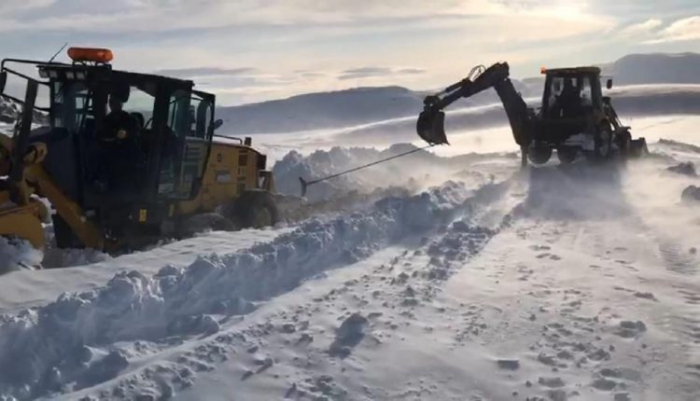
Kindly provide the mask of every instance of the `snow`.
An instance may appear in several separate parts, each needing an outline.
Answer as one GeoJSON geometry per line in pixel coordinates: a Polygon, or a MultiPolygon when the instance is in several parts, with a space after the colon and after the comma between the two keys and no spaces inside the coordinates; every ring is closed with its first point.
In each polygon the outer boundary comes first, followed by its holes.
{"type": "MultiPolygon", "coordinates": [[[[656,399],[695,400],[700,392],[700,327],[697,240],[700,229],[700,205],[681,203],[681,193],[698,178],[668,170],[683,163],[700,163],[699,143],[689,130],[698,118],[666,117],[634,121],[634,136],[645,135],[650,142],[651,157],[618,169],[549,165],[520,172],[508,128],[455,134],[454,146],[422,152],[327,183],[309,191],[309,211],[330,211],[270,229],[212,233],[115,258],[93,252],[55,251],[54,264],[74,268],[10,272],[0,282],[0,395],[17,399],[344,400],[595,400],[656,399]],[[350,195],[355,191],[373,192],[371,196],[350,195]],[[341,205],[340,199],[358,200],[341,205]]],[[[312,179],[409,149],[409,145],[370,149],[344,147],[341,142],[320,151],[311,140],[276,159],[275,173],[282,191],[296,194],[299,175],[312,179]]],[[[264,139],[287,152],[293,144],[264,139]]]]}
{"type": "Polygon", "coordinates": [[[0,236],[0,274],[2,274],[22,269],[26,269],[38,264],[42,259],[42,254],[33,248],[29,242],[21,240],[13,239],[11,240],[0,236]]]}
{"type": "Polygon", "coordinates": [[[202,256],[185,269],[167,266],[151,277],[137,271],[119,273],[103,287],[92,291],[61,295],[57,301],[28,313],[7,318],[0,327],[0,366],[14,366],[0,374],[0,391],[23,399],[47,395],[66,386],[70,390],[78,390],[112,378],[127,367],[122,353],[114,350],[107,354],[108,362],[81,357],[88,353],[84,346],[109,345],[127,341],[156,341],[183,335],[216,334],[220,329],[216,315],[241,315],[255,309],[255,303],[292,289],[300,282],[339,264],[346,264],[363,259],[387,243],[393,243],[409,235],[421,234],[449,220],[457,207],[465,200],[467,191],[461,185],[449,184],[444,187],[415,197],[388,199],[378,202],[373,210],[367,213],[342,216],[327,222],[313,220],[267,244],[256,245],[244,251],[224,256],[202,256]]]}
{"type": "MultiPolygon", "coordinates": [[[[357,190],[370,192],[376,189],[394,186],[415,190],[424,189],[431,185],[440,185],[443,181],[443,177],[457,172],[473,161],[466,158],[459,160],[438,157],[426,151],[419,151],[412,154],[345,175],[341,176],[309,186],[306,196],[310,201],[326,200],[339,193],[357,190]]],[[[350,148],[334,147],[327,151],[317,150],[306,157],[296,151],[292,151],[274,165],[272,170],[276,180],[276,188],[280,193],[299,196],[301,191],[301,186],[298,178],[302,177],[307,181],[326,177],[418,149],[417,147],[410,144],[398,144],[383,150],[368,148],[350,148]]]]}

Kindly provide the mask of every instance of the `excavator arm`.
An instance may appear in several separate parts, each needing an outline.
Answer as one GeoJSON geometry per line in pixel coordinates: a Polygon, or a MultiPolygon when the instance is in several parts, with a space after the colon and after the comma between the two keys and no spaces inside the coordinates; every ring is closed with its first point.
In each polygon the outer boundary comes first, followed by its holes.
{"type": "Polygon", "coordinates": [[[471,97],[490,88],[494,88],[498,95],[503,105],[510,123],[516,143],[522,147],[526,147],[529,143],[529,136],[527,132],[527,123],[534,117],[534,113],[527,106],[521,95],[517,92],[509,77],[509,65],[505,62],[495,64],[487,68],[480,66],[473,68],[466,78],[448,87],[444,90],[436,94],[427,96],[424,100],[424,110],[420,113],[417,123],[417,131],[419,136],[428,143],[433,145],[448,144],[444,127],[445,114],[444,109],[459,99],[471,97]]]}

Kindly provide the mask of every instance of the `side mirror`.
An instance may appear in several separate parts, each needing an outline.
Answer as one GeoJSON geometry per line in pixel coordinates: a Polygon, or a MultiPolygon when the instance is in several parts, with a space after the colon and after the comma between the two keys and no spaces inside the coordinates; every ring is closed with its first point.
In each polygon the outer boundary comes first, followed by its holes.
{"type": "Polygon", "coordinates": [[[221,119],[216,119],[212,124],[212,128],[214,131],[221,127],[223,124],[223,120],[221,119]]]}
{"type": "Polygon", "coordinates": [[[245,137],[244,140],[244,145],[247,146],[251,146],[252,144],[252,138],[250,137],[245,137]]]}
{"type": "Polygon", "coordinates": [[[7,73],[6,71],[2,71],[1,73],[0,71],[0,94],[3,94],[4,92],[5,87],[7,79],[7,73]]]}
{"type": "Polygon", "coordinates": [[[613,85],[613,81],[612,79],[608,79],[606,83],[606,88],[608,89],[612,89],[613,85]]]}

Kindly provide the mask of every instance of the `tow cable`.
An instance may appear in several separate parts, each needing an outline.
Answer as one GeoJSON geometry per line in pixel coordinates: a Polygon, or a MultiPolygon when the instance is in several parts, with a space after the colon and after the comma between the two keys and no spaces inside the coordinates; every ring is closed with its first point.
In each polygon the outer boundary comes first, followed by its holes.
{"type": "Polygon", "coordinates": [[[435,144],[431,144],[426,146],[409,151],[380,160],[364,165],[353,168],[352,169],[337,173],[324,177],[308,181],[304,180],[301,176],[299,179],[301,186],[301,196],[305,197],[308,187],[315,184],[350,173],[379,164],[395,159],[415,153],[435,146],[435,144]]]}

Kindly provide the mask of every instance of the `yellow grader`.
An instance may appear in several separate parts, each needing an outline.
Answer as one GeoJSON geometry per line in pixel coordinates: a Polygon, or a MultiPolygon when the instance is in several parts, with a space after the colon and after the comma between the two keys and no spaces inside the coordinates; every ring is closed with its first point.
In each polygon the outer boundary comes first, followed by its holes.
{"type": "Polygon", "coordinates": [[[223,122],[215,119],[215,95],[195,90],[193,81],[116,70],[110,65],[113,55],[109,49],[72,48],[67,51],[72,63],[46,62],[15,59],[3,59],[0,71],[0,95],[4,101],[23,106],[12,133],[0,134],[0,236],[27,241],[40,250],[45,246],[43,223],[52,222],[57,246],[61,248],[90,248],[112,253],[128,252],[167,238],[181,238],[203,229],[227,230],[274,225],[279,217],[273,198],[274,184],[265,155],[251,147],[251,139],[216,138],[215,131],[223,122]],[[5,92],[8,75],[26,82],[24,96],[13,96],[5,92]],[[36,127],[32,120],[37,111],[48,115],[48,125],[36,127]],[[40,106],[37,97],[40,88],[50,95],[46,106],[40,106]],[[38,78],[21,72],[17,65],[38,69],[38,78]]]}

